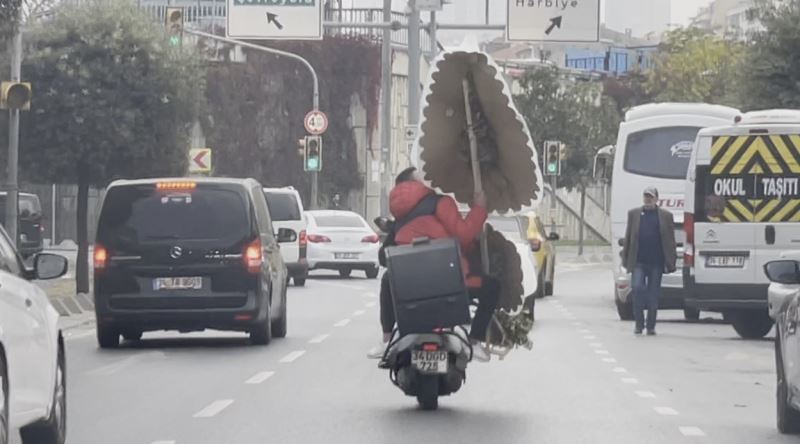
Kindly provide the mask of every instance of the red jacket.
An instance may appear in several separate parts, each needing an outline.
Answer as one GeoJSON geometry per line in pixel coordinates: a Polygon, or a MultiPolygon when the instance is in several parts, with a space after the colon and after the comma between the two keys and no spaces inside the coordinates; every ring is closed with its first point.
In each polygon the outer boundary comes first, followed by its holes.
{"type": "MultiPolygon", "coordinates": [[[[487,218],[486,209],[479,206],[473,205],[467,217],[463,220],[454,199],[448,196],[444,196],[438,201],[435,215],[421,216],[414,219],[401,228],[395,236],[395,240],[399,245],[412,243],[413,239],[421,237],[436,239],[451,237],[459,241],[462,253],[462,266],[465,276],[469,276],[469,265],[464,255],[473,248],[487,218]]],[[[435,192],[423,184],[415,181],[408,181],[395,186],[390,194],[390,210],[396,221],[408,214],[427,196],[435,192]]],[[[476,287],[481,285],[480,276],[467,277],[467,282],[470,287],[476,287]]]]}

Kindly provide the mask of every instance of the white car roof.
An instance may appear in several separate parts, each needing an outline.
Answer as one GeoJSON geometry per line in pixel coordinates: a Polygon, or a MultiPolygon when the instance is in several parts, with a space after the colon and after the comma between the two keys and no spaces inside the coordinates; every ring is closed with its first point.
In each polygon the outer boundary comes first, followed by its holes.
{"type": "Polygon", "coordinates": [[[763,110],[750,112],[743,114],[738,124],[739,125],[754,125],[777,124],[800,124],[800,110],[782,109],[774,109],[772,110],[763,110]]]}
{"type": "Polygon", "coordinates": [[[299,194],[297,190],[290,186],[288,187],[278,187],[280,188],[272,187],[265,187],[262,189],[266,192],[274,193],[291,194],[295,195],[299,194]]]}

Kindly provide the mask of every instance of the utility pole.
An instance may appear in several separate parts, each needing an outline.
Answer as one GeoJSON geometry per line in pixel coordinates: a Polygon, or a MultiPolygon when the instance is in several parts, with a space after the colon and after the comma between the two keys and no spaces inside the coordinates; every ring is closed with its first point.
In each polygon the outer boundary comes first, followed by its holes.
{"type": "MultiPolygon", "coordinates": [[[[392,170],[391,166],[392,112],[392,54],[391,41],[392,29],[386,26],[382,31],[382,40],[381,57],[382,71],[381,88],[382,92],[381,123],[381,157],[383,164],[383,178],[381,182],[381,215],[385,216],[389,214],[388,196],[391,184],[392,170]]],[[[383,0],[383,23],[390,23],[392,18],[392,0],[383,0]]]]}
{"type": "MultiPolygon", "coordinates": [[[[19,132],[20,109],[9,109],[8,165],[7,170],[7,180],[6,213],[5,228],[16,247],[19,242],[18,225],[18,193],[19,189],[18,178],[19,132]]],[[[21,77],[22,49],[22,6],[17,13],[14,35],[11,42],[10,52],[11,56],[11,66],[10,73],[12,82],[19,82],[21,77]]]]}
{"type": "MultiPolygon", "coordinates": [[[[219,41],[273,54],[288,57],[298,61],[304,65],[311,73],[313,85],[313,91],[312,102],[313,110],[319,110],[319,82],[317,74],[315,70],[308,60],[296,54],[289,52],[275,49],[215,35],[191,29],[184,29],[185,33],[201,37],[219,41]]],[[[311,173],[311,207],[315,209],[319,207],[318,196],[318,172],[315,171],[311,173]]]]}
{"type": "Polygon", "coordinates": [[[420,46],[420,13],[416,4],[416,0],[409,0],[409,4],[408,49],[409,54],[408,77],[408,125],[418,129],[419,122],[420,102],[421,91],[420,90],[420,60],[422,56],[422,52],[420,46]]]}

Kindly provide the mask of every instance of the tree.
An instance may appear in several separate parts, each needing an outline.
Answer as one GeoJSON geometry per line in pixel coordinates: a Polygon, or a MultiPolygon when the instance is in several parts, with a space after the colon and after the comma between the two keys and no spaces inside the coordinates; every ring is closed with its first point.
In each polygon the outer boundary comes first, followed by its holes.
{"type": "Polygon", "coordinates": [[[546,140],[558,140],[566,145],[566,157],[563,162],[559,185],[571,189],[577,187],[585,188],[591,181],[593,161],[597,148],[613,143],[617,132],[621,117],[614,100],[604,93],[601,84],[575,80],[563,77],[557,68],[545,68],[532,71],[521,80],[522,93],[515,97],[515,103],[526,120],[534,142],[537,147],[542,147],[546,140]]]}
{"type": "Polygon", "coordinates": [[[29,36],[30,47],[23,69],[35,92],[32,110],[24,116],[20,158],[24,179],[78,184],[78,231],[77,292],[89,291],[88,272],[87,206],[89,186],[105,186],[111,179],[179,175],[186,171],[190,124],[196,120],[202,100],[203,73],[196,57],[169,45],[165,35],[153,21],[129,3],[112,1],[62,7],[52,19],[38,23],[29,36]]]}
{"type": "Polygon", "coordinates": [[[790,108],[795,109],[800,108],[800,59],[797,52],[800,47],[800,28],[797,24],[800,19],[800,2],[794,1],[780,3],[760,1],[752,12],[753,18],[762,24],[763,29],[752,36],[752,43],[747,49],[743,66],[742,101],[746,109],[790,108]]]}
{"type": "Polygon", "coordinates": [[[653,69],[647,73],[646,90],[657,101],[674,101],[712,103],[737,106],[739,95],[739,73],[742,67],[744,46],[740,43],[723,39],[709,32],[696,28],[681,28],[669,32],[655,55],[655,61],[653,69]]]}

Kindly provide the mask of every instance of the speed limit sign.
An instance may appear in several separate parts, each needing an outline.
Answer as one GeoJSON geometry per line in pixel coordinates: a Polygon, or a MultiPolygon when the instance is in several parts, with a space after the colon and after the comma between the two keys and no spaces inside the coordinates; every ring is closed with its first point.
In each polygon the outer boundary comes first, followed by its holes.
{"type": "Polygon", "coordinates": [[[328,119],[325,113],[318,110],[311,110],[306,116],[304,120],[304,125],[307,132],[312,135],[322,135],[327,130],[328,126],[328,119]]]}

